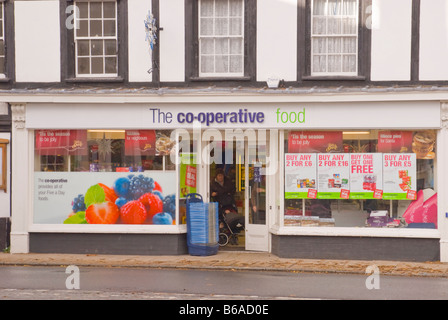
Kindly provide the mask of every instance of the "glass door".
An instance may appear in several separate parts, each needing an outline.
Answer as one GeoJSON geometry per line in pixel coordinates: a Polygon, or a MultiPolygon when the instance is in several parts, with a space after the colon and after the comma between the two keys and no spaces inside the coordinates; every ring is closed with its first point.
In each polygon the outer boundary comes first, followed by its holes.
{"type": "Polygon", "coordinates": [[[246,169],[245,171],[247,184],[246,193],[246,211],[245,222],[246,238],[246,250],[261,251],[269,251],[268,241],[269,241],[267,220],[268,216],[267,186],[266,163],[267,156],[266,153],[268,146],[259,143],[255,144],[250,140],[246,142],[245,151],[245,165],[246,169]]]}

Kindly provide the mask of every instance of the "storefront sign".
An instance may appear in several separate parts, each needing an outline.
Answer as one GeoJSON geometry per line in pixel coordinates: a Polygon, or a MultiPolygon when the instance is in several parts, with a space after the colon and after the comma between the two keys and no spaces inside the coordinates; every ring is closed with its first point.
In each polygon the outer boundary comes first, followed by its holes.
{"type": "MultiPolygon", "coordinates": [[[[139,130],[144,129],[163,129],[192,128],[196,122],[202,129],[211,128],[278,129],[305,130],[340,129],[383,128],[387,130],[391,128],[422,128],[435,129],[440,127],[440,103],[436,101],[422,101],[376,102],[369,101],[351,102],[264,102],[231,103],[220,97],[206,99],[212,102],[187,101],[191,98],[186,97],[183,103],[100,103],[71,104],[43,103],[28,103],[26,109],[26,126],[30,129],[38,129],[95,128],[99,129],[122,128],[139,130]],[[107,111],[107,121],[103,118],[107,111]],[[406,116],[403,116],[403,110],[406,110],[406,116]],[[76,114],[70,111],[77,110],[76,114]]],[[[128,95],[128,101],[132,101],[132,95],[128,95]]]]}
{"type": "Polygon", "coordinates": [[[383,158],[381,153],[350,153],[350,199],[375,199],[381,198],[383,185],[382,173],[383,169],[382,162],[383,158]]]}
{"type": "Polygon", "coordinates": [[[316,195],[315,191],[317,187],[316,183],[317,179],[317,153],[289,153],[285,155],[285,199],[295,199],[316,198],[316,195]]]}
{"type": "Polygon", "coordinates": [[[350,175],[350,161],[349,154],[339,153],[333,154],[318,154],[317,157],[318,188],[317,199],[348,199],[350,195],[350,183],[349,179],[350,175]]]}
{"type": "Polygon", "coordinates": [[[392,200],[416,200],[416,182],[417,178],[416,165],[416,153],[396,154],[390,153],[388,154],[383,154],[383,199],[392,200]]]}
{"type": "Polygon", "coordinates": [[[41,155],[87,155],[87,132],[84,130],[37,130],[35,136],[36,137],[35,144],[35,149],[41,155]]]}
{"type": "Polygon", "coordinates": [[[134,156],[149,155],[154,155],[155,153],[156,135],[154,130],[126,130],[125,137],[125,154],[134,156]]]}
{"type": "Polygon", "coordinates": [[[288,144],[288,150],[293,153],[310,152],[320,152],[324,153],[342,151],[343,141],[342,131],[333,131],[329,132],[325,131],[293,131],[289,133],[288,144]]]}

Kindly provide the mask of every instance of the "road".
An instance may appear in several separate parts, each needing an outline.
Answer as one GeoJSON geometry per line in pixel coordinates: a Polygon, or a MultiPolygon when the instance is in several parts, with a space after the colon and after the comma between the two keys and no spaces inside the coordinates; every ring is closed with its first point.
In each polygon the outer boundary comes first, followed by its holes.
{"type": "Polygon", "coordinates": [[[427,300],[448,299],[448,279],[428,277],[399,277],[378,275],[374,280],[375,286],[368,290],[366,283],[371,283],[367,275],[273,272],[229,271],[164,269],[79,267],[79,272],[67,270],[65,266],[54,267],[1,266],[0,271],[0,300],[60,300],[65,299],[88,300],[183,300],[187,299],[250,300],[330,299],[355,300],[427,300]]]}

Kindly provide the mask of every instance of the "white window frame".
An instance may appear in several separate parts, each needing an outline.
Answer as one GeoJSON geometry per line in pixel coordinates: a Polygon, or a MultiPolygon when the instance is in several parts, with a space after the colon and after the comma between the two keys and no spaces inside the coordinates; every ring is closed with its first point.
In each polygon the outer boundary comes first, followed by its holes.
{"type": "MultiPolygon", "coordinates": [[[[245,5],[244,0],[241,0],[242,4],[241,20],[242,28],[242,35],[215,35],[215,30],[213,31],[213,35],[207,35],[205,36],[201,35],[201,14],[202,2],[203,1],[199,0],[198,13],[198,51],[199,60],[198,71],[199,77],[220,77],[224,78],[229,77],[240,77],[244,76],[244,64],[245,60],[244,55],[245,27],[244,29],[245,19],[245,5]],[[238,54],[230,54],[230,43],[229,46],[229,50],[228,54],[229,60],[229,69],[230,67],[230,57],[233,56],[241,55],[242,59],[242,65],[241,72],[224,72],[226,73],[218,72],[201,72],[202,58],[204,56],[217,56],[216,52],[213,54],[201,54],[201,39],[216,39],[218,38],[225,39],[237,38],[242,40],[241,48],[241,52],[238,54]]],[[[230,15],[230,11],[228,10],[227,20],[231,17],[230,15]]],[[[216,17],[214,14],[209,18],[213,18],[214,21],[216,17]]],[[[214,0],[214,5],[215,5],[218,0],[214,0]]],[[[213,22],[213,30],[215,25],[213,22]]],[[[233,15],[232,18],[236,18],[233,15]]],[[[215,69],[215,62],[214,67],[215,69]]]]}
{"type": "MultiPolygon", "coordinates": [[[[311,60],[310,58],[311,63],[310,68],[311,72],[311,76],[358,76],[359,64],[358,58],[359,54],[359,27],[359,10],[360,2],[361,1],[357,0],[357,4],[354,16],[350,15],[342,15],[336,16],[342,20],[344,18],[356,18],[356,34],[328,34],[328,18],[329,16],[327,12],[322,16],[314,15],[314,0],[311,0],[311,10],[310,14],[311,18],[311,27],[310,32],[311,36],[311,52],[310,50],[311,60]],[[316,54],[314,52],[313,38],[314,40],[316,38],[356,38],[356,53],[342,53],[342,41],[341,44],[341,52],[328,54],[328,40],[326,43],[326,53],[316,54]],[[355,56],[356,66],[356,70],[352,72],[343,72],[343,55],[351,55],[355,56]],[[335,72],[328,72],[328,57],[332,55],[337,56],[338,54],[341,58],[341,71],[335,72]],[[314,17],[325,17],[326,21],[326,30],[325,34],[313,34],[314,26],[314,17]],[[314,57],[318,55],[326,57],[326,72],[317,72],[313,71],[314,65],[314,57]]],[[[328,0],[326,0],[327,5],[325,10],[328,11],[328,0]]],[[[341,4],[345,0],[341,0],[341,4]]]]}
{"type": "MultiPolygon", "coordinates": [[[[118,4],[116,0],[105,0],[85,1],[82,0],[73,2],[75,6],[79,3],[85,2],[83,3],[99,2],[103,3],[108,2],[113,2],[115,5],[115,18],[105,18],[103,17],[90,19],[90,5],[88,5],[88,18],[82,18],[78,17],[79,11],[75,9],[75,22],[77,27],[74,30],[74,36],[75,50],[74,54],[75,64],[75,74],[77,78],[97,78],[114,77],[118,77],[118,58],[119,60],[118,51],[118,4]],[[109,20],[115,20],[115,36],[104,36],[104,25],[102,22],[102,29],[103,36],[90,36],[90,23],[88,23],[88,36],[77,37],[77,32],[79,25],[79,21],[83,20],[102,20],[100,21],[109,20]],[[116,40],[116,55],[105,55],[105,45],[103,45],[103,55],[93,56],[90,51],[91,50],[90,41],[94,40],[116,40]],[[78,73],[78,60],[80,57],[85,58],[89,58],[90,64],[90,73],[82,74],[78,73]],[[103,57],[103,73],[92,73],[92,57],[103,57]],[[116,64],[117,73],[106,73],[105,59],[109,57],[115,57],[117,65],[116,64]],[[89,55],[85,56],[78,56],[78,41],[84,41],[89,41],[89,55]]],[[[102,13],[103,16],[103,10],[102,13]]]]}

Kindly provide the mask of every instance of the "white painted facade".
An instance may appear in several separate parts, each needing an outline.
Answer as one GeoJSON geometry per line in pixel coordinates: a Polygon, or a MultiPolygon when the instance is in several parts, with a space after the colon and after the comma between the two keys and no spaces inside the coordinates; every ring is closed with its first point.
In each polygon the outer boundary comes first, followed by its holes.
{"type": "MultiPolygon", "coordinates": [[[[306,129],[322,129],[337,128],[352,129],[390,128],[434,129],[438,131],[437,160],[437,188],[439,194],[448,194],[448,168],[441,164],[448,163],[448,136],[446,106],[448,91],[401,90],[349,90],[345,92],[334,90],[326,92],[292,90],[285,93],[280,90],[264,91],[212,90],[192,93],[179,87],[151,92],[140,91],[123,93],[111,91],[63,93],[24,91],[14,94],[0,93],[0,101],[12,104],[13,120],[11,135],[14,145],[11,157],[13,182],[11,193],[12,208],[11,253],[29,253],[29,232],[81,232],[78,226],[49,226],[33,224],[33,158],[34,129],[142,128],[155,129],[157,125],[147,123],[145,109],[149,105],[178,111],[186,109],[196,112],[244,106],[251,110],[264,110],[271,113],[278,106],[288,110],[307,104],[315,107],[314,122],[306,129]],[[319,113],[334,115],[322,121],[316,120],[319,113]],[[410,113],[411,117],[403,117],[403,110],[410,113]],[[135,118],[126,117],[131,111],[135,118]]],[[[15,80],[17,84],[61,83],[61,22],[59,1],[22,0],[14,2],[15,68],[15,80]]],[[[369,86],[390,82],[410,86],[412,65],[412,0],[372,0],[372,6],[368,7],[366,28],[371,28],[369,86]]],[[[273,77],[291,83],[298,81],[298,56],[304,49],[298,47],[298,25],[297,0],[264,0],[257,3],[255,82],[264,83],[273,77]]],[[[343,228],[321,229],[285,228],[282,224],[283,206],[278,199],[282,192],[282,177],[279,173],[270,183],[270,202],[275,203],[270,210],[269,232],[276,235],[287,235],[393,237],[441,239],[440,261],[448,262],[448,200],[439,196],[438,208],[439,228],[435,230],[403,230],[343,228]]],[[[445,0],[421,0],[419,64],[419,81],[448,81],[448,6],[445,0]]],[[[161,28],[157,42],[159,53],[159,73],[161,86],[186,82],[186,69],[185,52],[191,46],[185,41],[186,0],[160,0],[159,5],[159,24],[161,28]]],[[[144,20],[151,7],[151,1],[127,0],[127,81],[141,88],[155,81],[151,72],[153,55],[145,39],[144,20]]],[[[156,232],[161,234],[184,232],[186,228],[117,226],[90,226],[81,231],[95,233],[120,232],[127,233],[156,232]]],[[[207,180],[203,174],[200,190],[207,193],[207,180]]],[[[279,129],[271,122],[266,128],[279,129]]],[[[338,86],[344,87],[344,83],[338,82],[338,86]]]]}

